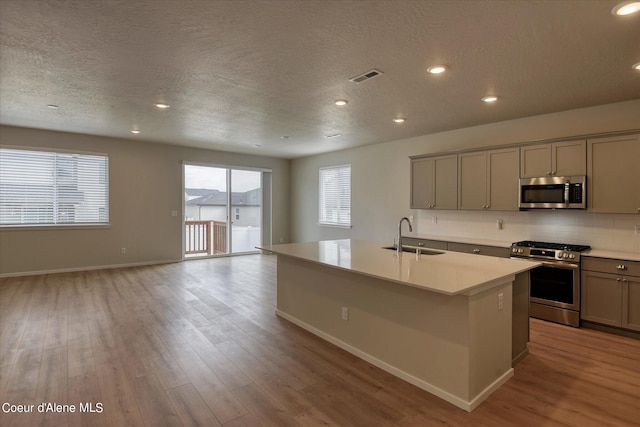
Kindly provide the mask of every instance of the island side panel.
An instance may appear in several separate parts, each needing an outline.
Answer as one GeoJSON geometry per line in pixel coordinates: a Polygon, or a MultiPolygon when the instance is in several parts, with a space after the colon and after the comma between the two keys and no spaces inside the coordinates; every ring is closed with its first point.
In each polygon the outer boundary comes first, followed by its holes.
{"type": "Polygon", "coordinates": [[[470,343],[470,395],[474,407],[480,403],[497,388],[513,376],[512,357],[512,282],[507,282],[469,297],[470,343]]]}
{"type": "Polygon", "coordinates": [[[278,286],[277,307],[279,313],[303,326],[310,326],[323,334],[325,338],[387,370],[468,411],[470,397],[469,388],[469,296],[449,296],[408,286],[284,256],[278,256],[277,281],[278,286]],[[349,320],[341,319],[342,306],[349,309],[349,320]],[[387,367],[392,367],[412,378],[390,371],[387,367]]]}
{"type": "Polygon", "coordinates": [[[528,353],[528,344],[530,337],[529,312],[530,276],[529,271],[517,274],[513,286],[513,301],[512,314],[513,318],[512,337],[512,366],[514,366],[522,360],[528,353]]]}

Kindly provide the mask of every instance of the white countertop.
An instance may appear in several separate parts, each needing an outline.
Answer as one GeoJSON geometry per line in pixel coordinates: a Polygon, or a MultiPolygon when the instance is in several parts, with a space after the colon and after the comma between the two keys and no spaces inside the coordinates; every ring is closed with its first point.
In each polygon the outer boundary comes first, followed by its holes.
{"type": "Polygon", "coordinates": [[[626,252],[620,252],[608,250],[592,249],[581,254],[581,256],[586,257],[591,257],[606,258],[623,260],[634,261],[640,261],[640,253],[626,252]]]}
{"type": "Polygon", "coordinates": [[[516,260],[446,251],[439,255],[421,255],[417,257],[414,253],[404,252],[398,256],[395,250],[382,249],[384,243],[358,240],[345,239],[315,242],[271,245],[262,245],[259,249],[336,268],[395,282],[427,290],[450,295],[464,294],[469,295],[502,283],[508,278],[537,266],[541,263],[527,260],[516,260]]]}
{"type": "MultiPolygon", "coordinates": [[[[407,237],[447,242],[463,243],[473,245],[481,245],[508,248],[511,247],[512,242],[474,238],[439,235],[420,234],[415,232],[403,233],[403,237],[407,237]]],[[[640,261],[640,252],[624,252],[601,249],[592,249],[582,253],[581,256],[586,256],[634,261],[640,261]]]]}

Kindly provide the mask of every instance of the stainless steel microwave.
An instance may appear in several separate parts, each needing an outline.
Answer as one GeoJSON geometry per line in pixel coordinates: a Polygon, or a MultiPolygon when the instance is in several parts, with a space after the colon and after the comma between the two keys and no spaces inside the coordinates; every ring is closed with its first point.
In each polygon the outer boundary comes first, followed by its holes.
{"type": "Polygon", "coordinates": [[[586,200],[586,176],[570,176],[568,177],[556,177],[522,178],[519,181],[519,208],[522,210],[533,209],[586,209],[587,205],[586,200]]]}

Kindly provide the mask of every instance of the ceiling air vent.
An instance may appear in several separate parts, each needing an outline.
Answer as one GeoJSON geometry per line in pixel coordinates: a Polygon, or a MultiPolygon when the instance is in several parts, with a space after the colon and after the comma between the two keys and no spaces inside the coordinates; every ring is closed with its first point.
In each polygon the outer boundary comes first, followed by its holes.
{"type": "Polygon", "coordinates": [[[367,80],[374,78],[384,73],[376,69],[371,70],[351,78],[349,80],[355,83],[360,83],[367,80]]]}

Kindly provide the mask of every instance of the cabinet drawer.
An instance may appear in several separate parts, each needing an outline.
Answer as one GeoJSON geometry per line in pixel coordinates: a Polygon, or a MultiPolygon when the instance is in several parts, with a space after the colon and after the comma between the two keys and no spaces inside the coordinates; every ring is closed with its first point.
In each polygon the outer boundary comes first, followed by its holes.
{"type": "Polygon", "coordinates": [[[434,249],[447,250],[447,242],[427,239],[423,239],[407,237],[403,236],[402,240],[404,245],[434,249]]]}
{"type": "Polygon", "coordinates": [[[466,253],[483,255],[496,257],[509,258],[510,254],[510,249],[508,248],[480,245],[474,245],[462,243],[457,243],[449,242],[446,248],[450,251],[461,252],[466,253]]]}
{"type": "Polygon", "coordinates": [[[582,259],[582,269],[588,271],[594,271],[615,274],[634,276],[640,276],[640,262],[603,258],[585,256],[582,259]],[[625,267],[621,269],[617,267],[620,266],[625,267]]]}

